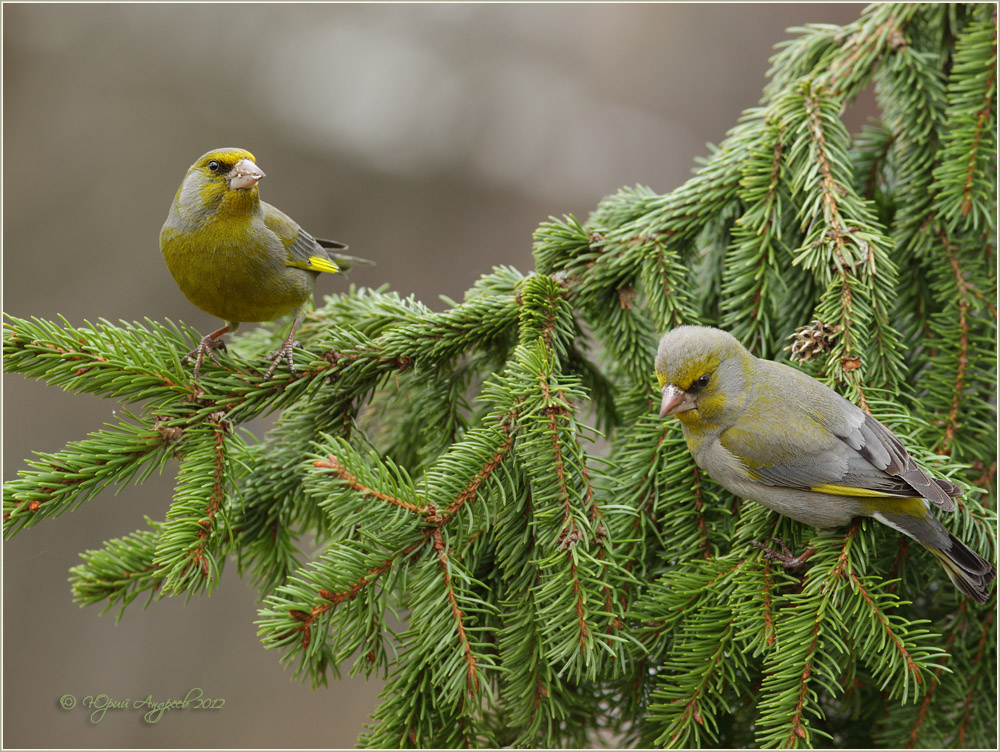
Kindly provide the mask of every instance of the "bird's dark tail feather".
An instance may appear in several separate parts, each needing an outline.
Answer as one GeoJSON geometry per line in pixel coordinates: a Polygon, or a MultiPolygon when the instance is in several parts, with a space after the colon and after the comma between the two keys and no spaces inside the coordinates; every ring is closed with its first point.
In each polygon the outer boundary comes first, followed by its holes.
{"type": "Polygon", "coordinates": [[[948,533],[948,549],[939,552],[932,550],[942,563],[950,580],[962,592],[979,603],[985,603],[990,597],[991,586],[995,578],[995,567],[948,533]]]}
{"type": "Polygon", "coordinates": [[[980,556],[951,534],[927,508],[922,516],[898,511],[881,511],[874,514],[875,518],[914,539],[925,547],[939,559],[952,583],[967,596],[980,603],[984,603],[989,599],[996,572],[994,566],[980,556]]]}

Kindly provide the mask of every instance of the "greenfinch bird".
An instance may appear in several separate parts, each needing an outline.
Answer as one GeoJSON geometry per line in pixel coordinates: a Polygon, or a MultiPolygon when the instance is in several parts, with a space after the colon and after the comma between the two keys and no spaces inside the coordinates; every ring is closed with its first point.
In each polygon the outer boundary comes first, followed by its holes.
{"type": "Polygon", "coordinates": [[[951,512],[961,489],[950,481],[929,477],[915,463],[897,437],[872,416],[815,379],[787,365],[754,357],[732,335],[712,327],[682,326],[669,331],[660,342],[654,366],[662,392],[660,417],[676,415],[695,463],[722,486],[737,496],[756,502],[800,522],[822,528],[845,525],[858,516],[869,516],[916,540],[939,559],[953,584],[963,593],[981,603],[988,600],[996,569],[948,532],[931,511],[932,505],[951,512]]]}
{"type": "Polygon", "coordinates": [[[269,379],[280,361],[285,359],[291,372],[295,373],[292,358],[295,334],[320,273],[339,273],[354,264],[371,262],[336,252],[348,248],[340,242],[315,239],[282,211],[260,200],[258,183],[265,175],[250,152],[235,148],[221,148],[205,153],[189,168],[177,192],[160,233],[160,249],[171,275],[188,300],[204,311],[225,321],[225,326],[203,337],[198,346],[184,357],[195,362],[193,376],[197,379],[206,353],[218,364],[214,351],[221,346],[221,335],[235,331],[241,322],[271,321],[289,313],[295,313],[289,336],[272,358],[264,379],[269,379]]]}

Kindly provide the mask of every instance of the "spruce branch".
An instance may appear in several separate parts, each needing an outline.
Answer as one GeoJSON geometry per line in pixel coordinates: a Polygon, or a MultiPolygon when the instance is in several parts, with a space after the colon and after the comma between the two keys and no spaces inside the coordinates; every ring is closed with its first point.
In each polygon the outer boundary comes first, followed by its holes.
{"type": "Polygon", "coordinates": [[[705,742],[718,740],[718,712],[729,705],[727,692],[740,685],[738,674],[744,669],[739,652],[735,651],[732,614],[727,608],[700,610],[697,617],[686,621],[669,661],[675,672],[670,682],[662,682],[652,694],[654,705],[649,719],[666,727],[656,741],[659,746],[674,748],[689,748],[705,746],[705,742]],[[713,635],[714,640],[708,641],[703,639],[706,632],[713,635]]]}
{"type": "Polygon", "coordinates": [[[728,493],[696,467],[678,425],[660,419],[653,365],[658,337],[667,329],[694,322],[727,328],[761,358],[811,357],[798,365],[855,400],[899,436],[919,466],[962,487],[953,515],[941,515],[952,534],[993,561],[996,549],[995,11],[987,5],[878,4],[846,27],[807,26],[776,52],[760,106],[747,111],[689,180],[664,196],[640,186],[613,192],[586,218],[551,218],[534,233],[534,270],[496,267],[440,312],[381,287],[328,296],[299,327],[294,374],[283,369],[263,380],[264,358],[282,339],[279,325],[241,332],[196,381],[180,358],[200,336],[182,323],[48,321],[4,315],[4,371],[126,404],[125,418],[53,453],[39,453],[3,488],[5,539],[178,461],[174,500],[164,518],[85,554],[70,574],[74,600],[110,608],[211,591],[229,557],[259,592],[258,636],[298,678],[320,686],[343,671],[385,678],[386,685],[362,743],[373,746],[585,746],[600,740],[662,746],[995,746],[996,600],[981,609],[957,594],[933,556],[887,527],[863,522],[821,533],[728,493]],[[854,137],[843,126],[843,109],[872,82],[881,115],[854,137]],[[813,550],[801,569],[786,571],[765,549],[813,550]],[[243,426],[272,412],[277,421],[258,441],[243,426]]]}
{"type": "Polygon", "coordinates": [[[147,517],[146,521],[151,529],[137,531],[127,536],[107,541],[102,549],[88,551],[81,555],[84,563],[71,568],[71,584],[74,600],[82,605],[97,604],[107,600],[103,613],[119,605],[117,621],[121,620],[127,606],[142,594],[147,593],[147,606],[156,597],[163,597],[161,588],[164,578],[154,560],[160,524],[147,517]]]}
{"type": "Polygon", "coordinates": [[[236,487],[243,444],[221,413],[215,413],[194,436],[194,429],[188,434],[193,448],[186,453],[182,461],[173,503],[161,528],[153,564],[165,577],[163,588],[165,592],[197,591],[216,586],[233,535],[226,516],[226,500],[231,488],[236,487]]]}
{"type": "MultiPolygon", "coordinates": [[[[742,176],[740,195],[747,208],[733,228],[733,243],[729,253],[730,263],[723,268],[722,319],[729,331],[759,352],[773,353],[777,350],[775,337],[779,328],[773,318],[778,311],[767,307],[769,286],[780,286],[780,276],[772,271],[777,259],[786,259],[788,250],[782,243],[782,236],[787,234],[788,218],[782,208],[789,205],[788,196],[783,194],[783,154],[785,147],[784,128],[771,117],[765,116],[760,138],[741,167],[742,176]]],[[[787,263],[781,271],[787,273],[787,263]]]]}
{"type": "Polygon", "coordinates": [[[184,337],[197,340],[199,336],[192,330],[169,321],[163,324],[147,320],[148,328],[140,324],[121,322],[121,327],[102,319],[96,325],[85,322],[85,327],[74,327],[60,317],[61,324],[33,318],[27,321],[4,313],[4,370],[10,372],[19,372],[71,392],[93,394],[134,403],[146,400],[166,400],[178,396],[194,396],[195,390],[189,379],[172,377],[171,372],[181,371],[179,351],[184,348],[184,337]]]}
{"type": "Polygon", "coordinates": [[[848,27],[850,32],[823,71],[822,75],[824,85],[830,85],[832,96],[850,99],[857,95],[869,81],[876,68],[892,53],[905,44],[904,31],[918,12],[917,6],[898,6],[875,4],[865,9],[861,19],[848,27]]]}
{"type": "Polygon", "coordinates": [[[936,210],[950,229],[966,230],[983,228],[995,214],[996,192],[996,78],[997,43],[996,11],[984,5],[977,9],[977,18],[961,31],[955,45],[955,51],[947,93],[946,126],[941,161],[934,171],[936,195],[935,202],[936,210]]]}
{"type": "Polygon", "coordinates": [[[112,484],[142,483],[157,468],[162,469],[171,455],[171,438],[137,417],[134,422],[121,422],[115,425],[107,424],[107,429],[91,433],[88,439],[69,443],[64,450],[54,453],[36,453],[37,459],[26,460],[30,470],[19,471],[19,478],[4,484],[3,499],[4,538],[10,538],[21,530],[31,527],[43,520],[66,512],[93,498],[102,490],[112,484]]]}

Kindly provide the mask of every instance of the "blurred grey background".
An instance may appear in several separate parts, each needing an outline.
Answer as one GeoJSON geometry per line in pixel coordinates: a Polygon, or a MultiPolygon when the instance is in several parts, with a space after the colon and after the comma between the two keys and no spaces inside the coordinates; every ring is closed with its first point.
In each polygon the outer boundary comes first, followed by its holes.
{"type": "MultiPolygon", "coordinates": [[[[267,173],[261,193],[316,235],[341,240],[379,264],[351,274],[358,285],[389,285],[440,310],[439,294],[457,298],[496,263],[531,270],[531,232],[550,215],[574,214],[582,220],[601,198],[623,185],[644,184],[664,193],[687,179],[694,164],[759,97],[773,44],[787,38],[785,28],[811,22],[848,23],[860,14],[861,4],[587,5],[3,5],[3,310],[21,317],[64,315],[72,322],[170,317],[208,331],[218,323],[189,304],[175,287],[158,253],[157,234],[187,166],[215,146],[247,147],[267,173]]],[[[209,598],[157,602],[144,612],[135,604],[121,622],[72,604],[66,576],[82,551],[143,526],[143,514],[162,519],[169,503],[176,465],[143,485],[106,493],[77,510],[18,535],[3,547],[3,747],[352,747],[375,704],[380,685],[350,678],[314,692],[296,683],[256,638],[256,597],[228,565],[222,586],[209,598]],[[61,695],[171,699],[196,687],[226,701],[223,710],[169,712],[151,726],[135,711],[112,711],[94,724],[83,709],[60,710],[61,695]]],[[[3,375],[3,479],[12,479],[32,451],[53,451],[114,419],[115,404],[3,375]]],[[[317,295],[343,289],[341,280],[322,278],[317,295]]]]}

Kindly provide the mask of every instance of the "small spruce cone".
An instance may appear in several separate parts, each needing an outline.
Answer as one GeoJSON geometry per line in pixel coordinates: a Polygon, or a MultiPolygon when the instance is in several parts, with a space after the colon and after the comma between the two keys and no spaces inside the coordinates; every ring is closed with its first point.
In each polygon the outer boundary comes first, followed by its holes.
{"type": "Polygon", "coordinates": [[[784,350],[792,350],[791,360],[808,361],[814,356],[829,351],[832,338],[840,331],[841,327],[828,325],[816,319],[809,325],[797,328],[788,338],[793,340],[792,344],[785,347],[784,350]]]}

